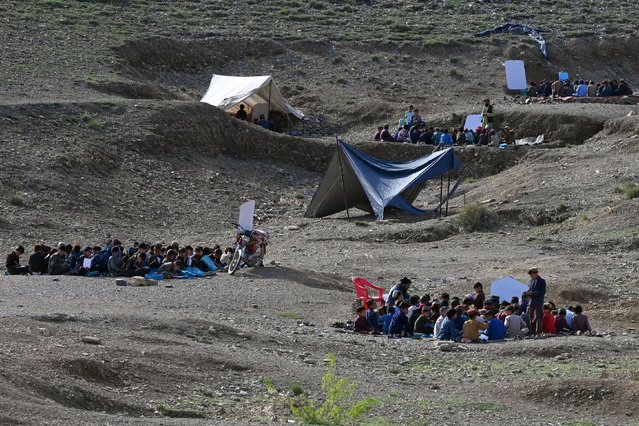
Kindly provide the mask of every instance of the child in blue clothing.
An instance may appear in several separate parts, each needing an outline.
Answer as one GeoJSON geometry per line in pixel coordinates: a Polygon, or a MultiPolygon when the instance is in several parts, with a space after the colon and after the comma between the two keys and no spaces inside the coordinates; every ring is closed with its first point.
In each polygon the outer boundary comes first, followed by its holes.
{"type": "Polygon", "coordinates": [[[377,332],[381,332],[381,328],[379,325],[379,321],[378,314],[375,312],[376,304],[375,300],[370,299],[366,301],[366,307],[365,318],[369,325],[377,332]]]}
{"type": "Polygon", "coordinates": [[[464,324],[469,318],[465,315],[463,306],[459,305],[455,306],[456,313],[457,313],[454,321],[455,325],[455,328],[461,333],[463,329],[464,324]]]}
{"type": "Polygon", "coordinates": [[[505,328],[504,323],[495,316],[495,312],[493,310],[489,310],[485,315],[488,327],[485,333],[489,341],[504,340],[505,336],[505,328]]]}
{"type": "Polygon", "coordinates": [[[455,319],[457,315],[456,309],[450,309],[446,312],[446,316],[442,322],[441,327],[437,336],[438,340],[448,340],[457,341],[461,339],[461,333],[456,329],[455,324],[455,319]]]}
{"type": "Polygon", "coordinates": [[[407,314],[410,306],[408,302],[402,302],[399,306],[399,308],[394,315],[390,323],[389,330],[389,334],[392,336],[404,337],[409,335],[413,335],[413,331],[410,329],[407,314]]]}
{"type": "Polygon", "coordinates": [[[383,315],[378,316],[378,319],[383,328],[384,335],[385,334],[389,334],[389,332],[390,324],[395,313],[396,309],[393,305],[389,307],[385,307],[386,311],[384,312],[387,312],[383,315]]]}

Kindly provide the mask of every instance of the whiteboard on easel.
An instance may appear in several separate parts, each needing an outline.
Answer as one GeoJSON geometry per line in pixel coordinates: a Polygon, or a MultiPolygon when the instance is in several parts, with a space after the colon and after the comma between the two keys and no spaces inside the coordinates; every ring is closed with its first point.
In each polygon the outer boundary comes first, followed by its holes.
{"type": "Polygon", "coordinates": [[[473,132],[476,128],[481,127],[482,121],[482,116],[479,114],[473,114],[467,116],[465,121],[464,128],[465,129],[473,130],[473,132]]]}
{"type": "Polygon", "coordinates": [[[251,231],[253,230],[253,221],[255,206],[255,200],[251,200],[244,203],[240,206],[240,213],[238,223],[244,230],[251,231]]]}
{"type": "Polygon", "coordinates": [[[524,61],[520,60],[510,60],[505,62],[506,75],[507,85],[508,89],[513,90],[523,90],[527,89],[527,82],[524,61]]]}

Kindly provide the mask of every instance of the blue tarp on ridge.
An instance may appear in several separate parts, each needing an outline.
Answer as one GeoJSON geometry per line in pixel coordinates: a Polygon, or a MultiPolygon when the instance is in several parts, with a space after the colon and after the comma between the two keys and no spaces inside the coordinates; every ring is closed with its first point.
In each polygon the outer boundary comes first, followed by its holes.
{"type": "MultiPolygon", "coordinates": [[[[433,213],[416,208],[412,204],[427,180],[437,177],[451,170],[460,170],[461,164],[452,148],[436,152],[412,161],[401,163],[382,160],[371,156],[342,141],[338,141],[338,151],[334,156],[306,212],[305,217],[323,217],[354,207],[374,213],[377,219],[383,219],[385,207],[394,207],[415,214],[433,213]]],[[[457,184],[451,189],[451,194],[455,191],[457,184]]]]}

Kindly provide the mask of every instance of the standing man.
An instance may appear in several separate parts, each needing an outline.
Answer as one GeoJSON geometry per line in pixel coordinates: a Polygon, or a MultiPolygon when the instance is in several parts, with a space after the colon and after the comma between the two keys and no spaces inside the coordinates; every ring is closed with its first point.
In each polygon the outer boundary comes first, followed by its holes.
{"type": "Polygon", "coordinates": [[[239,109],[236,113],[235,118],[239,120],[247,121],[248,119],[247,112],[246,112],[244,104],[240,104],[239,109]]]}
{"type": "Polygon", "coordinates": [[[482,111],[482,125],[484,129],[492,129],[494,125],[494,107],[490,103],[490,99],[484,99],[484,107],[482,111]]]}
{"type": "Polygon", "coordinates": [[[538,268],[533,268],[528,271],[531,279],[527,296],[530,297],[530,302],[528,308],[528,312],[530,317],[531,327],[531,333],[539,335],[543,332],[542,320],[544,300],[546,291],[546,281],[538,275],[538,268]]]}
{"type": "Polygon", "coordinates": [[[405,125],[406,123],[409,127],[413,125],[414,113],[413,111],[414,109],[413,105],[410,105],[408,109],[405,113],[405,118],[404,116],[405,121],[405,125]]]}
{"type": "Polygon", "coordinates": [[[391,306],[399,305],[402,301],[408,301],[410,297],[408,290],[412,282],[409,278],[404,277],[390,289],[387,300],[386,305],[390,307],[391,306]]]}

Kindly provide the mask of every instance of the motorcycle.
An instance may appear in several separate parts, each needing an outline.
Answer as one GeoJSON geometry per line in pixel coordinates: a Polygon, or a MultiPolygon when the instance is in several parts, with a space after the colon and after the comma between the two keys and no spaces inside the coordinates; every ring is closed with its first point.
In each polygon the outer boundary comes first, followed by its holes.
{"type": "Polygon", "coordinates": [[[259,266],[263,266],[263,262],[266,252],[266,247],[269,243],[270,234],[266,231],[260,230],[246,230],[238,224],[234,224],[237,230],[234,252],[233,256],[228,266],[228,272],[231,276],[243,265],[250,267],[259,266]]]}

